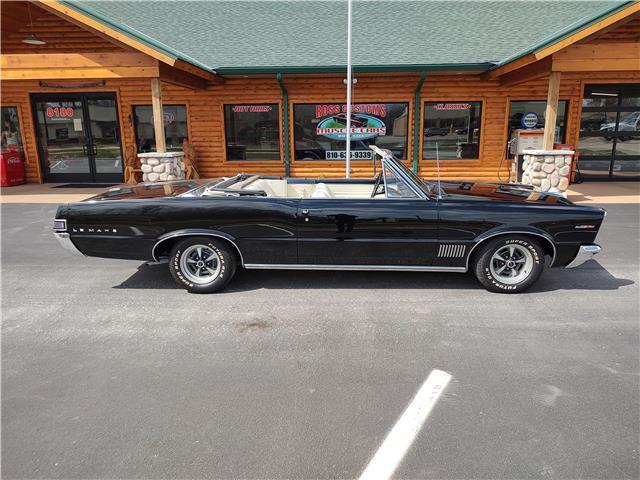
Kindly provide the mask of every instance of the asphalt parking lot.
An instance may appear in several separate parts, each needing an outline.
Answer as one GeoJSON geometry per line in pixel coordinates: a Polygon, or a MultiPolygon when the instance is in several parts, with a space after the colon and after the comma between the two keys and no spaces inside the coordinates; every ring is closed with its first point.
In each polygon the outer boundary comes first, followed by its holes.
{"type": "Polygon", "coordinates": [[[596,259],[574,270],[547,270],[531,292],[512,296],[487,293],[469,274],[243,271],[223,294],[191,295],[175,286],[165,266],[143,266],[140,262],[76,258],[58,246],[50,231],[55,205],[4,204],[2,212],[2,478],[358,478],[432,369],[447,371],[453,377],[397,469],[396,478],[466,478],[638,478],[639,399],[639,205],[606,205],[609,212],[598,240],[605,250],[596,259]]]}

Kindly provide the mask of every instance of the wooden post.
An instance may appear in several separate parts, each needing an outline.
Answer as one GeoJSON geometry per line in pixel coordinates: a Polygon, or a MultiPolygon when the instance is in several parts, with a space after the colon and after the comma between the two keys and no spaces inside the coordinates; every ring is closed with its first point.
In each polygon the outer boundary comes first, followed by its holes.
{"type": "Polygon", "coordinates": [[[164,121],[162,103],[162,91],[160,78],[151,78],[152,103],[152,107],[154,130],[155,136],[156,152],[161,153],[166,153],[166,143],[164,129],[164,121]]]}
{"type": "Polygon", "coordinates": [[[557,119],[557,115],[561,73],[556,71],[552,71],[549,76],[548,93],[545,116],[543,147],[544,150],[553,150],[555,128],[557,119]]]}

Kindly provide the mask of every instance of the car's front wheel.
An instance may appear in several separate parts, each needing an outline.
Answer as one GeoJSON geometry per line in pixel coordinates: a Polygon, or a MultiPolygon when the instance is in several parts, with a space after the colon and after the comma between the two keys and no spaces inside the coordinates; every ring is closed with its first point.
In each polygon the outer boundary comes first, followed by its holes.
{"type": "Polygon", "coordinates": [[[539,243],[535,240],[529,237],[517,235],[500,237],[480,246],[480,250],[475,256],[474,274],[486,289],[493,292],[506,293],[517,293],[525,291],[533,285],[541,274],[544,268],[544,252],[539,243]]]}
{"type": "Polygon", "coordinates": [[[172,249],[169,262],[169,267],[172,275],[176,282],[192,293],[211,293],[223,289],[231,279],[235,272],[237,264],[236,256],[226,243],[215,238],[201,237],[192,237],[178,242],[172,249]]]}

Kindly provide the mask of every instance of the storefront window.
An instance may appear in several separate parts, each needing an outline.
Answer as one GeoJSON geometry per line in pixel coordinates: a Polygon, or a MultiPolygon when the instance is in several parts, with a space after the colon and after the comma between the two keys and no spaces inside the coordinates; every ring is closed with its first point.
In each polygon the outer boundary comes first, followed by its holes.
{"type": "Polygon", "coordinates": [[[434,159],[438,153],[439,159],[479,159],[480,130],[482,102],[427,102],[425,106],[424,115],[423,159],[434,159]]]}
{"type": "MultiPolygon", "coordinates": [[[[545,123],[546,101],[510,101],[509,118],[509,130],[508,138],[511,138],[513,130],[520,129],[543,129],[545,123]]],[[[566,139],[566,122],[567,100],[560,100],[558,103],[557,117],[554,136],[554,143],[563,144],[566,139]]]]}
{"type": "Polygon", "coordinates": [[[227,160],[280,160],[280,128],[278,104],[237,104],[224,106],[226,146],[227,160]]]}
{"type": "Polygon", "coordinates": [[[2,125],[1,138],[1,149],[3,153],[7,151],[16,151],[22,153],[22,144],[17,107],[8,106],[10,107],[1,106],[2,125]]]}
{"type": "MultiPolygon", "coordinates": [[[[186,105],[163,105],[163,109],[165,138],[167,151],[182,151],[182,143],[188,136],[186,105]]],[[[155,151],[155,138],[152,109],[151,105],[133,106],[135,120],[136,140],[139,153],[142,153],[155,151]]]]}
{"type": "MultiPolygon", "coordinates": [[[[295,160],[346,160],[346,104],[295,104],[294,109],[295,160]]],[[[365,103],[367,104],[352,104],[351,151],[351,159],[356,160],[371,159],[373,154],[368,145],[374,145],[390,150],[399,159],[407,159],[407,129],[408,103],[365,103]]]]}

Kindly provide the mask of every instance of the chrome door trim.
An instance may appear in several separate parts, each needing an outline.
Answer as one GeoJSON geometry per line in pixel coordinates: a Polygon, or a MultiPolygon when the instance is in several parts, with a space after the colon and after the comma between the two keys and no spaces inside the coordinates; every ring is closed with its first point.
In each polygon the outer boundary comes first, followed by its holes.
{"type": "Polygon", "coordinates": [[[272,269],[295,270],[325,270],[356,271],[400,271],[423,272],[457,272],[462,273],[466,272],[466,267],[428,266],[417,266],[373,265],[346,265],[302,264],[245,264],[243,268],[250,269],[272,269]]]}

